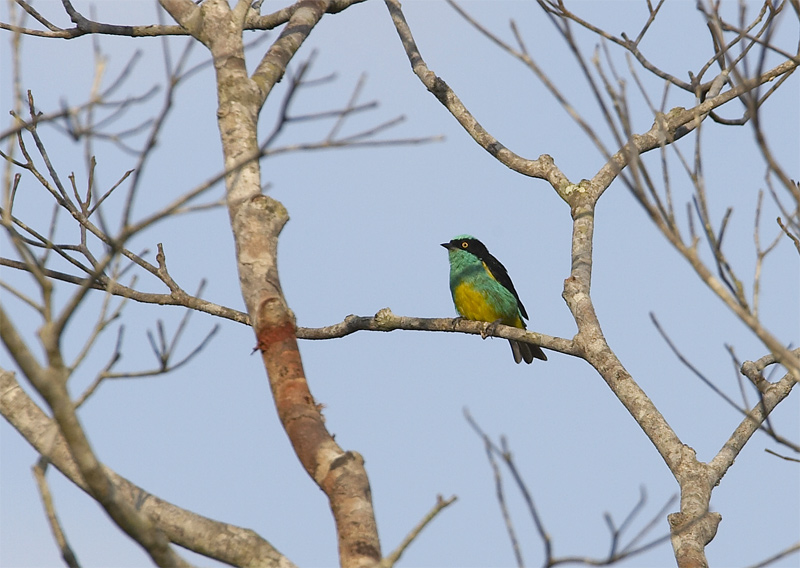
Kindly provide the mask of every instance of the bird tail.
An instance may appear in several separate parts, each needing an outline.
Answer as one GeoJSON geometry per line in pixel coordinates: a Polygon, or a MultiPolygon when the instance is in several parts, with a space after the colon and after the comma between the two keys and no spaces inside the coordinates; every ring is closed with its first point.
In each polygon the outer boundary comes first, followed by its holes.
{"type": "Polygon", "coordinates": [[[520,363],[523,359],[528,365],[532,362],[534,358],[546,361],[547,358],[543,351],[538,347],[527,343],[523,343],[511,340],[509,340],[513,354],[515,362],[520,363]]]}

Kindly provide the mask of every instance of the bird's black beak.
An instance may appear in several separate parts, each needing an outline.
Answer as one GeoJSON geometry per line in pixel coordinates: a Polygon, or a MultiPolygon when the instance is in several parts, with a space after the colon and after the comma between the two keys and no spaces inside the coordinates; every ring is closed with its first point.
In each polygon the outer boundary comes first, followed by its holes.
{"type": "Polygon", "coordinates": [[[451,250],[455,247],[449,242],[445,243],[442,243],[439,245],[449,250],[451,250]]]}

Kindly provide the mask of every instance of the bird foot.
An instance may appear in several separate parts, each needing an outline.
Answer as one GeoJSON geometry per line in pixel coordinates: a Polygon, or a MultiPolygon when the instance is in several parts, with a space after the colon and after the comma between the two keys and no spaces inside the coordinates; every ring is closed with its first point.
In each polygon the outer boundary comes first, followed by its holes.
{"type": "Polygon", "coordinates": [[[486,322],[483,327],[481,331],[481,337],[485,340],[488,336],[493,335],[496,329],[497,325],[501,323],[502,319],[498,319],[493,322],[486,322]]]}

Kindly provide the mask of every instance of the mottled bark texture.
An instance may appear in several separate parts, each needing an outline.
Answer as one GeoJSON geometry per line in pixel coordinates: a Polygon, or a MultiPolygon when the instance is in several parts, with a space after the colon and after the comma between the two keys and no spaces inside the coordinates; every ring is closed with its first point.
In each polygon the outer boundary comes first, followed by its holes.
{"type": "MultiPolygon", "coordinates": [[[[147,516],[169,541],[194,552],[233,566],[258,566],[274,568],[293,568],[292,564],[266,541],[251,530],[215,521],[178,507],[151,494],[103,465],[104,473],[111,483],[116,499],[147,516]]],[[[81,489],[89,493],[89,488],[70,452],[68,445],[53,420],[45,414],[18,384],[12,372],[0,370],[0,412],[34,449],[81,489]]]]}
{"type": "MultiPolygon", "coordinates": [[[[61,333],[55,330],[63,327],[65,319],[49,321],[38,331],[48,359],[46,365],[40,365],[0,305],[0,338],[35,389],[45,400],[53,415],[53,425],[67,445],[69,453],[78,472],[84,483],[83,488],[97,501],[116,524],[144,549],[157,566],[185,566],[185,562],[172,548],[166,536],[148,515],[144,514],[132,503],[120,498],[108,473],[95,455],[76,414],[76,410],[67,390],[68,370],[61,357],[59,342],[61,333]]],[[[7,389],[0,392],[4,398],[15,393],[7,389]]]]}
{"type": "Polygon", "coordinates": [[[225,0],[208,0],[198,7],[188,0],[162,0],[162,4],[178,22],[209,49],[213,57],[218,89],[218,121],[226,168],[226,197],[235,243],[241,290],[268,376],[279,417],[302,465],[329,498],[337,529],[341,565],[347,567],[369,566],[379,561],[381,554],[369,485],[362,458],[355,452],[344,451],[326,430],[321,412],[308,387],[297,344],[295,319],[287,305],[280,286],[277,263],[278,236],[289,217],[285,209],[277,200],[262,195],[257,126],[259,112],[274,86],[284,74],[288,63],[321,17],[330,7],[327,0],[305,0],[300,2],[279,37],[267,50],[251,78],[245,66],[242,30],[251,3],[239,2],[232,10],[225,0]]]}

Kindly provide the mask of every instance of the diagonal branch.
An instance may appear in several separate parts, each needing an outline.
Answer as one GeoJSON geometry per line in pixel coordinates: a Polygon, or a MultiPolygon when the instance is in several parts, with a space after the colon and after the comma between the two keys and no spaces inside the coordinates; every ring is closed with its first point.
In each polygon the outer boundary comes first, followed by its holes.
{"type": "MultiPolygon", "coordinates": [[[[122,498],[114,485],[113,480],[96,457],[78,419],[67,389],[68,372],[64,367],[57,344],[59,339],[58,333],[54,335],[52,322],[46,322],[41,331],[42,343],[48,355],[48,367],[38,367],[37,372],[29,373],[24,360],[13,348],[23,342],[4,310],[0,307],[0,337],[35,389],[46,401],[53,415],[53,424],[64,440],[78,472],[85,484],[85,489],[105,510],[118,526],[140,545],[158,566],[189,566],[174,550],[160,529],[154,525],[150,517],[122,498]]],[[[0,391],[7,394],[8,388],[0,391]]]]}
{"type": "MultiPolygon", "coordinates": [[[[112,483],[118,498],[137,508],[151,519],[154,524],[171,542],[194,552],[233,566],[252,566],[255,558],[272,568],[292,568],[293,564],[266,541],[253,531],[213,520],[176,506],[153,495],[103,465],[104,471],[112,483]]],[[[59,433],[54,421],[41,410],[16,381],[13,373],[0,368],[0,413],[25,439],[28,443],[79,488],[88,493],[89,489],[75,461],[63,436],[59,433]]]]}
{"type": "Polygon", "coordinates": [[[554,165],[551,157],[545,154],[534,160],[526,159],[516,154],[507,148],[483,128],[463,104],[446,82],[429,69],[421,55],[406,21],[399,0],[384,0],[414,72],[425,86],[447,109],[477,143],[499,161],[511,169],[525,175],[549,181],[554,188],[561,189],[569,185],[569,181],[554,165]]]}
{"type": "Polygon", "coordinates": [[[457,500],[456,495],[446,499],[439,495],[435,504],[425,516],[409,533],[392,553],[382,559],[376,568],[390,568],[398,562],[405,551],[427,525],[443,510],[452,504],[457,500]]]}
{"type": "Polygon", "coordinates": [[[286,26],[278,38],[267,51],[253,74],[251,78],[258,87],[260,94],[260,99],[256,104],[259,109],[266,100],[275,84],[283,77],[289,62],[294,56],[299,48],[328,9],[330,5],[330,0],[309,0],[305,2],[297,2],[298,8],[291,16],[286,26]]]}
{"type": "Polygon", "coordinates": [[[49,462],[43,455],[37,461],[36,465],[32,468],[37,484],[41,499],[43,503],[51,530],[61,553],[63,559],[69,568],[80,568],[80,565],[74,552],[70,546],[57,515],[53,504],[52,495],[46,477],[46,473],[49,462]]]}

